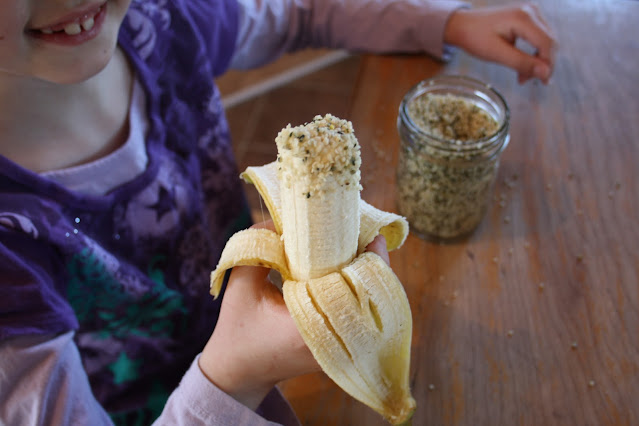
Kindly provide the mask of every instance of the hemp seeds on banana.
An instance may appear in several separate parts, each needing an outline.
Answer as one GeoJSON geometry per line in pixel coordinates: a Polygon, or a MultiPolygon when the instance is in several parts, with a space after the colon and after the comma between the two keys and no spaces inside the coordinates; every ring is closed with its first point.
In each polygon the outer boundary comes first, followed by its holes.
{"type": "Polygon", "coordinates": [[[278,158],[280,175],[285,183],[296,182],[302,182],[304,187],[304,195],[308,198],[335,187],[327,179],[336,180],[340,187],[349,187],[354,189],[361,190],[360,179],[360,172],[361,160],[360,147],[355,136],[351,122],[328,114],[323,117],[319,115],[315,116],[312,122],[299,126],[293,127],[289,125],[280,131],[276,139],[279,154],[278,158]]]}

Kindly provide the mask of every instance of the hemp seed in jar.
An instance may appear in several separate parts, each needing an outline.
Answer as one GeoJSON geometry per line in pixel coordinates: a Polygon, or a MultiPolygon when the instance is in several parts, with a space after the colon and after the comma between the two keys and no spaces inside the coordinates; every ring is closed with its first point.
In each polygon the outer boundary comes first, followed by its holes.
{"type": "Polygon", "coordinates": [[[459,76],[442,76],[420,82],[406,94],[399,108],[398,128],[401,139],[397,175],[398,209],[407,218],[413,231],[423,238],[440,241],[449,241],[464,238],[473,232],[485,214],[497,174],[500,155],[509,142],[509,109],[503,97],[490,86],[471,78],[459,76]]]}

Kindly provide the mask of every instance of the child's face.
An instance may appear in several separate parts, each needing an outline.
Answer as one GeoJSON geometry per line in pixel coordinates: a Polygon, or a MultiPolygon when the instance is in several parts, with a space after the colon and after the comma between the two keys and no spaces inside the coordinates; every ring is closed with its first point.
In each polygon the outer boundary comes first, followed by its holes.
{"type": "Polygon", "coordinates": [[[102,70],[112,57],[117,41],[117,34],[131,0],[0,0],[0,79],[8,74],[38,79],[56,83],[77,83],[85,80],[102,70]]]}

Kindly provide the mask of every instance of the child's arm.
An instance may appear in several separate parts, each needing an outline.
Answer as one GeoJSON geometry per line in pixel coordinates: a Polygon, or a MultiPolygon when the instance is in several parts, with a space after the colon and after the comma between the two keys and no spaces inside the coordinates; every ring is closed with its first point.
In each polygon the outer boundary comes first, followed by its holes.
{"type": "Polygon", "coordinates": [[[344,1],[326,0],[272,0],[266,1],[238,0],[240,20],[239,31],[231,67],[241,69],[254,68],[275,59],[284,53],[306,48],[324,48],[345,49],[352,52],[382,53],[399,52],[426,53],[439,58],[446,58],[450,52],[443,43],[444,28],[451,13],[456,9],[467,6],[465,2],[450,0],[429,1],[417,0],[348,0],[344,1]]]}
{"type": "Polygon", "coordinates": [[[257,67],[276,58],[284,53],[308,47],[319,47],[343,49],[356,52],[383,53],[405,52],[424,53],[446,60],[450,53],[450,46],[457,46],[482,59],[493,61],[514,69],[518,72],[520,83],[535,76],[546,82],[553,70],[555,41],[549,28],[534,5],[523,4],[496,8],[468,9],[469,4],[457,1],[369,0],[332,1],[322,0],[274,0],[268,1],[238,0],[240,7],[240,27],[231,67],[242,69],[257,67]],[[538,52],[527,54],[513,47],[517,38],[525,38],[538,52]]]}

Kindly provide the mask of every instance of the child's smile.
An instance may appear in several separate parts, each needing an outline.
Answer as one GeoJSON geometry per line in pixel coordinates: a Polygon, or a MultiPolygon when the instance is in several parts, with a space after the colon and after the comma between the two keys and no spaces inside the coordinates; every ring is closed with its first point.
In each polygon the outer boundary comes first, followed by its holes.
{"type": "Polygon", "coordinates": [[[106,13],[107,4],[104,1],[102,4],[89,6],[75,12],[69,14],[49,24],[27,30],[28,34],[32,36],[47,42],[69,45],[75,45],[80,44],[93,38],[98,34],[102,26],[106,13]]]}
{"type": "MultiPolygon", "coordinates": [[[[116,46],[119,29],[131,0],[0,0],[0,87],[4,77],[19,76],[63,84],[82,82],[97,74],[110,60],[116,46]]],[[[7,80],[7,84],[15,84],[7,80]]]]}

